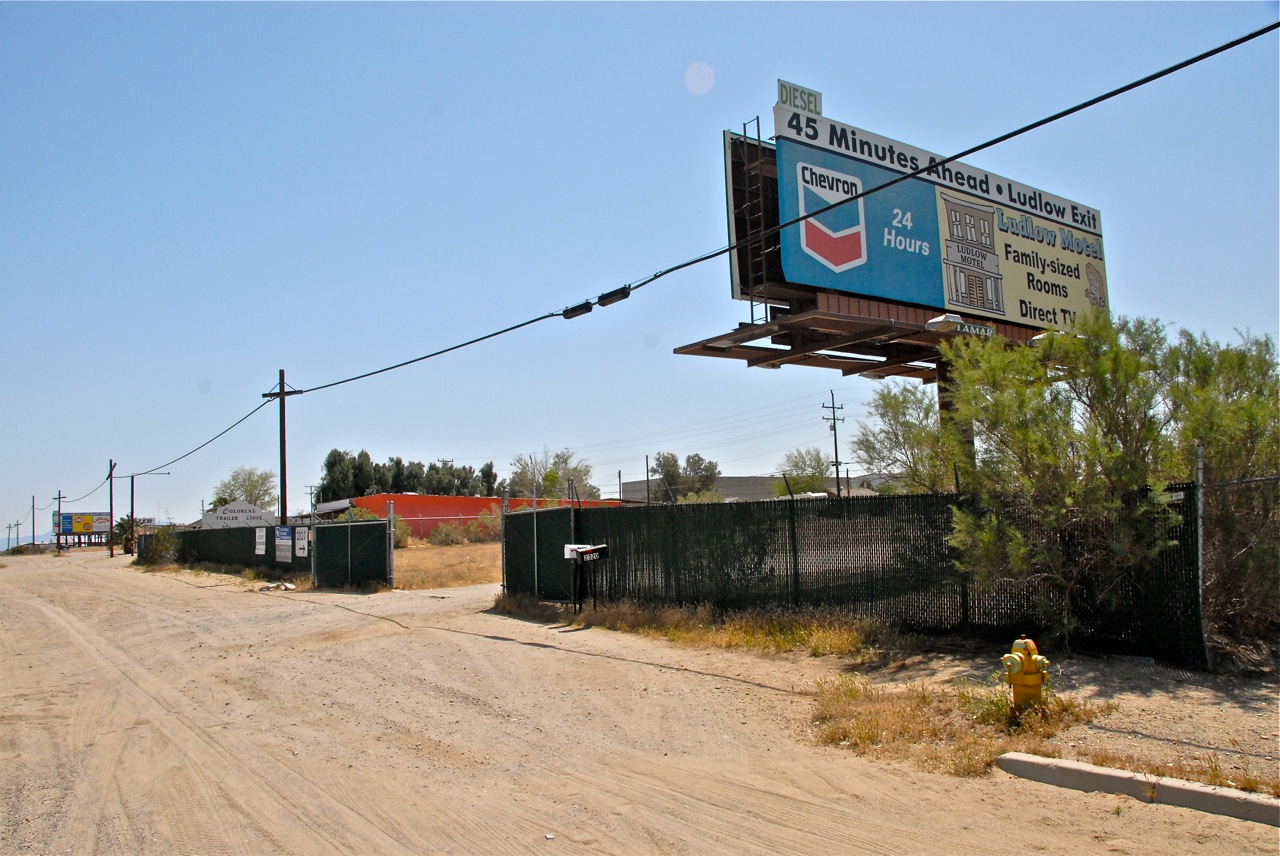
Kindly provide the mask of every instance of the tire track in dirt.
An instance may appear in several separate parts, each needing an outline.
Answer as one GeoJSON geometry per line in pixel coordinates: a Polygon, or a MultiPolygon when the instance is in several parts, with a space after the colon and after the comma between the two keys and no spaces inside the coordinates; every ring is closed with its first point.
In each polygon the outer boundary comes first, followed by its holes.
{"type": "Polygon", "coordinates": [[[346,853],[374,849],[379,852],[412,854],[417,851],[389,837],[382,829],[351,810],[342,800],[316,788],[288,767],[283,767],[251,742],[228,731],[222,721],[186,700],[88,627],[58,607],[36,601],[28,601],[65,632],[82,651],[101,666],[119,692],[183,754],[190,770],[199,770],[201,797],[180,794],[178,811],[212,811],[217,818],[216,826],[226,832],[238,832],[221,839],[245,855],[261,852],[254,843],[274,839],[271,830],[287,830],[291,840],[305,842],[305,853],[346,853]],[[240,793],[206,797],[208,785],[232,777],[243,787],[240,793]],[[340,825],[292,808],[298,802],[321,808],[320,814],[341,819],[340,825]],[[230,770],[234,775],[218,776],[220,770],[230,770]]]}
{"type": "MultiPolygon", "coordinates": [[[[988,853],[988,848],[958,848],[945,836],[921,836],[919,827],[866,821],[849,802],[834,801],[800,792],[782,771],[772,780],[754,775],[730,776],[679,760],[662,764],[641,756],[631,756],[613,763],[607,775],[583,783],[636,805],[660,818],[683,817],[691,828],[698,828],[719,851],[768,854],[783,852],[844,852],[872,854],[913,854],[923,849],[951,845],[952,852],[988,853]],[[743,827],[756,830],[753,842],[744,842],[740,834],[743,827]]],[[[880,793],[859,795],[859,800],[873,798],[879,804],[898,805],[904,817],[912,815],[919,807],[908,795],[880,793]]]]}

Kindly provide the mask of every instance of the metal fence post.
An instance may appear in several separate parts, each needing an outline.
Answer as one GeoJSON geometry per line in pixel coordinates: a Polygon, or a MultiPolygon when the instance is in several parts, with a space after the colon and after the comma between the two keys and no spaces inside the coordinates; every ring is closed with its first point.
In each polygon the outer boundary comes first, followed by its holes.
{"type": "Polygon", "coordinates": [[[1203,528],[1204,506],[1204,447],[1202,441],[1197,438],[1195,447],[1196,455],[1195,483],[1196,501],[1195,509],[1196,517],[1196,540],[1197,544],[1196,567],[1196,584],[1198,599],[1199,620],[1204,661],[1207,668],[1212,668],[1211,654],[1207,642],[1204,624],[1204,592],[1203,575],[1204,559],[1203,528]]]}
{"type": "Polygon", "coordinates": [[[394,554],[395,524],[394,501],[388,501],[387,505],[388,515],[388,538],[386,560],[388,584],[394,590],[394,554]]]}
{"type": "Polygon", "coordinates": [[[509,511],[509,492],[504,490],[499,507],[500,514],[499,523],[499,538],[501,549],[502,590],[505,595],[507,591],[507,567],[506,518],[509,511]]]}
{"type": "Polygon", "coordinates": [[[540,598],[539,581],[538,522],[537,493],[537,489],[535,486],[533,498],[533,592],[535,599],[540,598]]]}
{"type": "Polygon", "coordinates": [[[793,565],[792,580],[792,605],[798,605],[800,598],[800,564],[796,517],[796,500],[786,474],[783,473],[784,483],[788,492],[789,520],[789,534],[793,565]]]}

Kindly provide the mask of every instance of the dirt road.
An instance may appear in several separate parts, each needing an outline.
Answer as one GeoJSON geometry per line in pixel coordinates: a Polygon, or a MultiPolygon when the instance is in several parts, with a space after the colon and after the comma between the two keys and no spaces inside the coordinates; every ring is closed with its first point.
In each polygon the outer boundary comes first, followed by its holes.
{"type": "Polygon", "coordinates": [[[1004,776],[964,781],[866,762],[807,740],[810,686],[836,663],[687,650],[608,631],[548,627],[487,613],[497,587],[358,595],[317,592],[259,592],[221,576],[143,574],[102,554],[7,558],[0,575],[0,853],[145,854],[523,854],[527,853],[708,854],[1276,853],[1275,828],[1105,795],[1062,791],[1004,776]]]}

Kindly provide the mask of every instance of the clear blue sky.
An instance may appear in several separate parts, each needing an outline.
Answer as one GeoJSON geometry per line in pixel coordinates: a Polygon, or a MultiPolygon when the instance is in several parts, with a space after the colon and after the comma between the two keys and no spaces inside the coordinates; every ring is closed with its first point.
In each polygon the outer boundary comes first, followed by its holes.
{"type": "MultiPolygon", "coordinates": [[[[823,92],[826,116],[947,155],[1155,71],[1278,19],[1274,3],[726,4],[0,4],[0,364],[6,369],[0,419],[0,524],[21,520],[28,535],[32,495],[42,533],[56,492],[75,498],[93,489],[115,458],[122,475],[155,467],[204,442],[258,405],[283,368],[291,385],[304,389],[421,355],[580,301],[726,243],[722,131],[761,115],[768,133],[778,77],[823,92]]],[[[732,476],[772,472],[788,449],[831,444],[821,408],[834,388],[849,436],[876,383],[810,368],[748,369],[740,362],[677,356],[671,350],[747,321],[747,305],[732,300],[723,257],[656,282],[624,302],[571,321],[555,318],[481,345],[361,382],[289,399],[289,509],[303,509],[329,448],[478,466],[491,459],[505,477],[513,455],[570,446],[588,460],[606,497],[624,480],[643,478],[645,454],[701,452],[732,476]]],[[[1278,40],[1275,34],[968,160],[975,165],[1101,210],[1113,309],[1232,341],[1238,328],[1277,335],[1278,40]]],[[[138,479],[137,513],[187,522],[235,465],[278,468],[275,405],[160,476],[138,479]]],[[[65,510],[105,510],[106,488],[65,510]]],[[[128,481],[116,486],[117,514],[128,510],[128,481]]]]}

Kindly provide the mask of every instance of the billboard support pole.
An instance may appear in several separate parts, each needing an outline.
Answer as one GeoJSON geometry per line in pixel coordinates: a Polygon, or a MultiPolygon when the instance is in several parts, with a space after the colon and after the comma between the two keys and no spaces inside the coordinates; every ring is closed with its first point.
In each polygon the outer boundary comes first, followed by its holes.
{"type": "MultiPolygon", "coordinates": [[[[944,358],[940,358],[936,364],[938,410],[939,414],[939,427],[941,431],[944,420],[955,420],[955,407],[952,399],[953,385],[950,363],[944,358]]],[[[968,464],[972,466],[976,460],[974,432],[972,422],[954,423],[961,440],[962,450],[968,464]]],[[[956,483],[955,488],[956,492],[961,492],[958,473],[955,478],[956,483]]]]}

